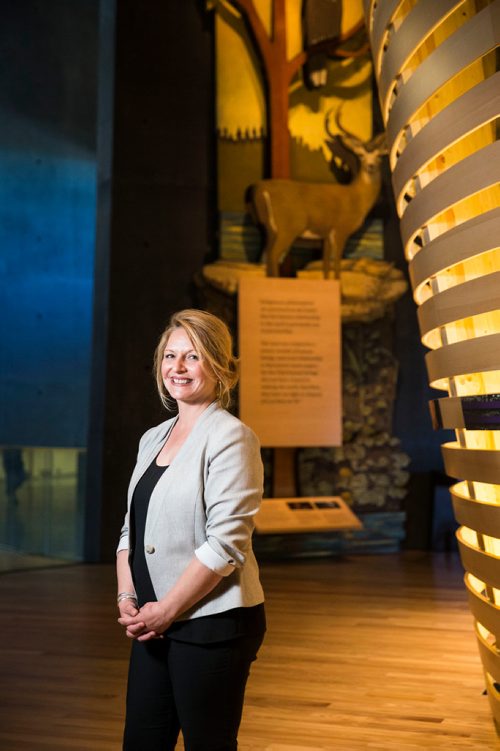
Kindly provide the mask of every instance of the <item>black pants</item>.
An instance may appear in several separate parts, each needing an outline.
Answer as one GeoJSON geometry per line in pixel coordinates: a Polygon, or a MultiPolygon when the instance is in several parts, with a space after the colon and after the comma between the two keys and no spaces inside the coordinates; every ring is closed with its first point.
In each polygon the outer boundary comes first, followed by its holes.
{"type": "Polygon", "coordinates": [[[133,642],[130,664],[127,697],[127,712],[123,747],[124,751],[173,751],[181,728],[186,751],[235,751],[237,747],[237,735],[242,713],[245,688],[251,665],[263,640],[263,636],[242,636],[224,642],[202,645],[180,642],[167,638],[145,642],[133,642]]]}

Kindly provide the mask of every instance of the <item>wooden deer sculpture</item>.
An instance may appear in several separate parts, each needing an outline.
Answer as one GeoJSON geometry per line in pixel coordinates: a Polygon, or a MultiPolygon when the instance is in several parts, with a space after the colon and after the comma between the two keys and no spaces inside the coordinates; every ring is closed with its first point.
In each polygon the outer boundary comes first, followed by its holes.
{"type": "MultiPolygon", "coordinates": [[[[323,273],[327,279],[333,259],[335,278],[340,277],[340,262],[347,239],[360,227],[377,199],[381,185],[381,156],[387,152],[385,145],[385,134],[381,133],[365,143],[343,128],[340,122],[340,110],[336,112],[335,118],[344,145],[360,158],[360,168],[356,177],[349,184],[325,183],[310,183],[284,179],[271,179],[259,181],[251,187],[250,196],[253,213],[258,223],[264,226],[266,233],[265,255],[268,276],[279,276],[279,266],[297,237],[323,240],[323,273]]],[[[329,136],[334,137],[328,126],[330,112],[325,119],[325,127],[329,136]]]]}

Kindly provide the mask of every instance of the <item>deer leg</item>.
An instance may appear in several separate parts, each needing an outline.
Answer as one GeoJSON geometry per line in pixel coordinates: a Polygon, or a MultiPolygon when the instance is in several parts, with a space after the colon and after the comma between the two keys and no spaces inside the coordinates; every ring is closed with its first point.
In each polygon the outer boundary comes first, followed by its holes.
{"type": "Polygon", "coordinates": [[[254,205],[261,224],[265,227],[266,241],[263,252],[262,257],[266,264],[266,272],[269,277],[279,277],[280,250],[279,245],[279,234],[272,206],[271,198],[268,190],[264,189],[256,194],[254,198],[254,205]]]}
{"type": "Polygon", "coordinates": [[[323,271],[323,275],[324,279],[328,279],[329,275],[330,260],[331,254],[330,243],[328,237],[323,239],[323,255],[322,259],[323,271]]]}
{"type": "Polygon", "coordinates": [[[291,234],[283,232],[277,233],[269,233],[267,242],[264,251],[266,255],[267,276],[276,277],[280,277],[280,265],[287,254],[295,238],[295,234],[291,234]]]}
{"type": "Polygon", "coordinates": [[[280,277],[280,266],[288,252],[293,241],[293,237],[290,239],[277,237],[273,246],[269,249],[267,257],[267,276],[271,276],[280,277]]]}
{"type": "Polygon", "coordinates": [[[279,255],[277,251],[279,250],[277,246],[278,234],[273,228],[267,227],[266,230],[267,235],[266,242],[263,253],[263,260],[265,260],[266,266],[266,276],[275,277],[279,276],[279,255]]]}
{"type": "Polygon", "coordinates": [[[337,280],[340,275],[340,268],[337,264],[337,252],[336,231],[332,229],[324,239],[323,244],[323,274],[325,279],[328,279],[330,274],[330,270],[332,259],[334,262],[334,275],[337,280]]]}
{"type": "Polygon", "coordinates": [[[334,275],[335,279],[340,280],[341,272],[341,261],[345,244],[346,238],[334,232],[335,236],[333,248],[334,268],[334,275]]]}

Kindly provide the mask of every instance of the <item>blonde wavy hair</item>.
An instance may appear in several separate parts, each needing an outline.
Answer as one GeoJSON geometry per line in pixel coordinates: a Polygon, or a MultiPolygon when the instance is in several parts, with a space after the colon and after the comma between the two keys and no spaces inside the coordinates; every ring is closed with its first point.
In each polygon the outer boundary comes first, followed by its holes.
{"type": "Polygon", "coordinates": [[[183,328],[193,345],[207,374],[213,376],[217,383],[216,397],[222,407],[227,408],[231,401],[231,392],[238,380],[238,359],[233,355],[231,334],[226,324],[216,316],[205,311],[194,309],[186,309],[173,314],[159,341],[154,358],[154,373],[158,391],[161,401],[166,408],[170,408],[175,402],[170,396],[163,382],[161,371],[162,362],[167,342],[174,330],[183,328]]]}

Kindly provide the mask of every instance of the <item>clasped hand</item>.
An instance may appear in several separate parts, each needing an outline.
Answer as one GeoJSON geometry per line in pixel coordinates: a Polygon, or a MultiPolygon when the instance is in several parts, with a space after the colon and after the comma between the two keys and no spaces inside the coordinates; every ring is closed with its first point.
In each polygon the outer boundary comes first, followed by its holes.
{"type": "Polygon", "coordinates": [[[131,600],[126,600],[119,604],[120,616],[117,621],[125,628],[127,637],[140,641],[147,641],[153,639],[162,638],[162,634],[168,627],[172,621],[166,614],[159,602],[149,602],[145,604],[138,610],[131,600]]]}

